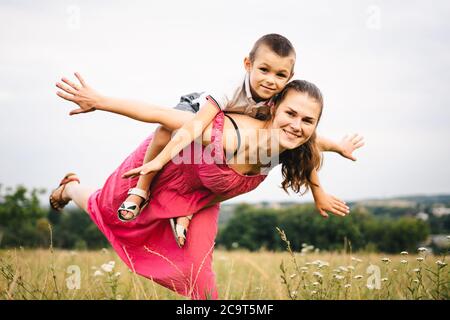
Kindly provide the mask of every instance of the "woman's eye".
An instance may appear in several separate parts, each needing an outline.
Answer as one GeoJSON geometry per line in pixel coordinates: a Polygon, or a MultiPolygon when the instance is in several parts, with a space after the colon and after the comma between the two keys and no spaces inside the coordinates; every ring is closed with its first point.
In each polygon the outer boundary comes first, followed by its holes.
{"type": "Polygon", "coordinates": [[[259,69],[263,72],[267,72],[268,70],[265,68],[261,68],[259,69]]]}

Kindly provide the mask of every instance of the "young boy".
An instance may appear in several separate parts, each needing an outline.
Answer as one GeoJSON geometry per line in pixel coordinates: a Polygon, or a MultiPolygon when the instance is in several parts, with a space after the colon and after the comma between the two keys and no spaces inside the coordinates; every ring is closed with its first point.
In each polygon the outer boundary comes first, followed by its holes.
{"type": "MultiPolygon", "coordinates": [[[[214,93],[204,94],[195,93],[182,97],[179,105],[174,108],[196,113],[193,119],[181,128],[171,140],[172,132],[161,126],[156,130],[152,143],[148,147],[143,166],[129,171],[123,177],[130,177],[141,174],[136,188],[131,190],[128,197],[118,210],[119,219],[126,221],[134,220],[148,201],[148,191],[155,175],[172,157],[197,138],[220,110],[227,112],[246,114],[258,119],[264,120],[269,117],[270,105],[270,99],[282,90],[294,74],[294,67],[296,59],[296,53],[290,41],[281,35],[275,34],[268,34],[256,41],[248,57],[244,58],[244,65],[246,72],[245,79],[238,87],[223,95],[214,93]],[[201,103],[206,99],[205,104],[201,103]]],[[[346,140],[340,145],[323,138],[318,138],[318,144],[320,149],[324,151],[335,151],[352,160],[351,150],[346,150],[346,140]]],[[[178,244],[182,246],[185,239],[187,226],[192,216],[178,218],[176,222],[172,219],[171,224],[178,244]]]]}

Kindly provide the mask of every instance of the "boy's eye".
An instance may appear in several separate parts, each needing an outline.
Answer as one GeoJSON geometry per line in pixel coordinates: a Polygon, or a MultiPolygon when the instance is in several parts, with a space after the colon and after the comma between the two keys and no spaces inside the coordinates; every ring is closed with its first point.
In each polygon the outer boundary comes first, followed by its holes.
{"type": "Polygon", "coordinates": [[[267,72],[269,70],[266,68],[261,68],[259,69],[263,72],[267,72]]]}
{"type": "Polygon", "coordinates": [[[277,76],[283,78],[287,78],[287,75],[283,73],[279,73],[278,75],[277,73],[277,76]]]}

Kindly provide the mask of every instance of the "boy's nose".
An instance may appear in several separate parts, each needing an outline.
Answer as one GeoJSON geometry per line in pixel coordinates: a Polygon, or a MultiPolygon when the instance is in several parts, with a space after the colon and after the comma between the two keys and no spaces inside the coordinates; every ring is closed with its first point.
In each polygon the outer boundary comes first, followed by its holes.
{"type": "Polygon", "coordinates": [[[273,84],[275,83],[275,80],[273,76],[268,75],[265,80],[266,80],[267,83],[272,85],[273,84]]]}

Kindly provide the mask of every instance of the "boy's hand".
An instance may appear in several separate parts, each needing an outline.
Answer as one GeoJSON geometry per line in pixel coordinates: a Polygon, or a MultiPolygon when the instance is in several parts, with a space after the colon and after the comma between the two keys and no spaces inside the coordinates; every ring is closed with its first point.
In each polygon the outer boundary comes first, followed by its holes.
{"type": "Polygon", "coordinates": [[[324,218],[328,218],[327,212],[330,212],[335,215],[344,217],[350,212],[348,207],[345,202],[337,198],[322,191],[313,193],[314,198],[316,207],[319,212],[324,218]]]}
{"type": "Polygon", "coordinates": [[[351,136],[346,135],[341,141],[338,145],[339,145],[339,152],[342,156],[351,160],[356,161],[356,159],[353,155],[353,151],[363,146],[364,144],[363,137],[358,134],[354,134],[351,136]]]}
{"type": "Polygon", "coordinates": [[[73,115],[95,111],[101,99],[101,95],[99,94],[89,86],[86,83],[83,79],[80,74],[76,73],[75,74],[81,85],[72,82],[64,77],[60,80],[68,85],[61,84],[60,82],[56,83],[56,88],[57,87],[65,92],[58,91],[57,94],[60,97],[66,100],[73,102],[79,106],[79,108],[73,110],[68,114],[73,115]]]}
{"type": "Polygon", "coordinates": [[[145,175],[154,172],[160,171],[163,167],[159,161],[155,161],[155,159],[141,166],[128,171],[122,175],[122,178],[132,178],[141,175],[145,175]]]}

